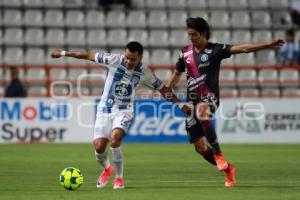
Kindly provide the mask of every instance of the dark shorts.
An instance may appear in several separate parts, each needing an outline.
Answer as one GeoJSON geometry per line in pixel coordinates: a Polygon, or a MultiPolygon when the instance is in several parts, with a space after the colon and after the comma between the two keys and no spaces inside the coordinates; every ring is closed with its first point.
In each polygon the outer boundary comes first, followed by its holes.
{"type": "MultiPolygon", "coordinates": [[[[190,116],[186,118],[186,128],[190,143],[194,143],[195,142],[202,137],[205,136],[204,130],[202,125],[200,121],[197,119],[195,109],[193,113],[191,116],[190,116]]],[[[201,99],[198,103],[204,102],[209,104],[212,115],[215,113],[219,105],[219,101],[216,97],[215,99],[214,96],[208,95],[201,99]]]]}
{"type": "Polygon", "coordinates": [[[188,117],[187,117],[185,122],[186,124],[186,129],[188,136],[190,144],[191,143],[193,143],[197,141],[197,140],[205,135],[204,130],[201,124],[198,119],[197,119],[195,115],[193,115],[188,117]]]}

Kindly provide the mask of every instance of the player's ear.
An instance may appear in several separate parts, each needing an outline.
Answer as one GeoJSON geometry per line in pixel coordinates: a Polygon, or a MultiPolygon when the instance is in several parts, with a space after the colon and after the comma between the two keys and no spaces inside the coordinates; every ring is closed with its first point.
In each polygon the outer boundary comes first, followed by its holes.
{"type": "Polygon", "coordinates": [[[143,57],[143,55],[138,55],[138,58],[140,62],[142,61],[143,57]]]}

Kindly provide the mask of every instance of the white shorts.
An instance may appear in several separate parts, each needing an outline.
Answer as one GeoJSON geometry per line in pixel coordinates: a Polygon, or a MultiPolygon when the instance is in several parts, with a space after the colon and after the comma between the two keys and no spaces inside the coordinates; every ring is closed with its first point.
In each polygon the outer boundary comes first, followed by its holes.
{"type": "Polygon", "coordinates": [[[107,138],[110,142],[112,134],[112,130],[116,128],[120,128],[126,133],[132,121],[133,117],[133,110],[131,109],[127,110],[123,109],[125,110],[116,110],[110,113],[100,112],[102,111],[97,111],[96,119],[94,127],[94,140],[98,138],[107,138]]]}

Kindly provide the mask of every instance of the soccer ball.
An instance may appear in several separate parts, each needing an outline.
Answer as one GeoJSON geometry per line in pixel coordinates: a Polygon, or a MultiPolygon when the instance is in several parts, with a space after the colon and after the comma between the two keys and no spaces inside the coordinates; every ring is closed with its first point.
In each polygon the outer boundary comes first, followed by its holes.
{"type": "Polygon", "coordinates": [[[60,177],[60,183],[65,189],[70,190],[75,190],[79,188],[82,185],[83,181],[83,176],[79,169],[72,167],[67,167],[61,172],[60,177]]]}

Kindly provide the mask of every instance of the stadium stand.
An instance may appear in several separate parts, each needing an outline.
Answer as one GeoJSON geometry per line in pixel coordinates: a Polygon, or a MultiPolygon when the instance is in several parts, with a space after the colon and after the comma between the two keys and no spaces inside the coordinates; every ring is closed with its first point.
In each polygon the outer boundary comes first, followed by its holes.
{"type": "MultiPolygon", "coordinates": [[[[74,84],[76,78],[80,73],[93,74],[99,70],[91,63],[73,59],[50,59],[50,52],[52,48],[101,50],[122,52],[125,44],[131,40],[138,40],[145,46],[144,62],[150,64],[157,75],[165,80],[170,74],[178,57],[180,48],[189,42],[185,30],[185,20],[187,16],[201,16],[208,20],[213,29],[211,41],[224,43],[235,44],[266,41],[277,37],[284,38],[284,31],[292,27],[289,11],[289,0],[168,0],[132,0],[132,7],[128,9],[118,5],[108,10],[104,10],[97,0],[3,0],[0,12],[0,71],[5,81],[7,77],[5,66],[16,65],[21,69],[21,78],[25,80],[29,90],[29,96],[46,96],[50,94],[50,84],[55,80],[69,81],[74,84]]],[[[235,55],[223,62],[223,68],[220,72],[221,96],[226,97],[248,96],[255,97],[299,97],[299,66],[291,66],[287,68],[277,65],[277,50],[269,50],[256,53],[235,55]]],[[[95,95],[101,94],[106,71],[101,69],[98,73],[104,78],[97,82],[97,78],[90,77],[85,83],[83,90],[84,94],[95,95]]],[[[69,94],[67,87],[61,86],[54,90],[59,94],[69,94]]],[[[295,39],[300,40],[300,30],[295,35],[295,39]]],[[[184,91],[184,87],[178,86],[177,91],[184,91]]],[[[3,86],[0,91],[3,96],[3,86]]],[[[184,80],[179,83],[184,85],[184,80]]]]}

